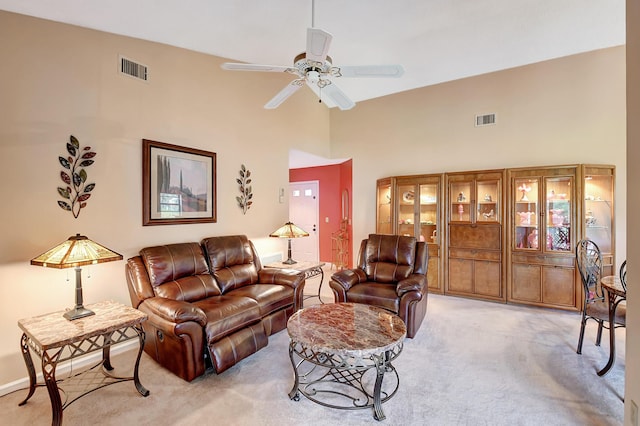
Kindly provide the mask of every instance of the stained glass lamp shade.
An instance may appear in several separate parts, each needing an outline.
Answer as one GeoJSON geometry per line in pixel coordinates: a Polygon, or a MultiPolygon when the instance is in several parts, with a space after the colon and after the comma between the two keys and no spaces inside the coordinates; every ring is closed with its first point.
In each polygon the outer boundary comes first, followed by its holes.
{"type": "Polygon", "coordinates": [[[77,233],[76,235],[63,242],[37,257],[31,260],[32,265],[61,269],[74,267],[76,274],[75,298],[76,302],[75,308],[65,312],[64,317],[69,320],[73,320],[92,315],[95,313],[83,307],[83,302],[81,276],[81,266],[101,263],[119,260],[123,260],[123,256],[77,233]]]}
{"type": "Polygon", "coordinates": [[[288,222],[269,235],[270,237],[287,238],[288,240],[288,259],[281,263],[286,264],[293,264],[297,263],[291,256],[291,239],[294,238],[305,237],[309,236],[309,233],[303,230],[291,222],[288,222]]]}

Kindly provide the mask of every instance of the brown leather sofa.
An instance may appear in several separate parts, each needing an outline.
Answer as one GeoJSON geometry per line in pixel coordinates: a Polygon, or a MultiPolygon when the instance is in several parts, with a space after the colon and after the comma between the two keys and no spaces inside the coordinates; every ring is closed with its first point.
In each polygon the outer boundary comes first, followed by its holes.
{"type": "Polygon", "coordinates": [[[268,336],[286,328],[287,319],[302,306],[303,299],[304,275],[294,271],[262,267],[253,244],[243,235],[205,238],[201,243],[192,242],[143,248],[139,255],[128,259],[125,269],[132,306],[148,314],[148,320],[143,323],[146,338],[144,350],[157,362],[188,382],[203,374],[210,365],[218,374],[267,345],[268,336]]]}
{"type": "Polygon", "coordinates": [[[356,268],[339,271],[331,277],[330,286],[333,291],[336,302],[349,302],[369,304],[386,309],[400,316],[407,326],[407,337],[414,338],[426,314],[427,306],[427,280],[428,250],[425,242],[416,242],[416,238],[404,236],[371,234],[361,244],[356,268]]]}

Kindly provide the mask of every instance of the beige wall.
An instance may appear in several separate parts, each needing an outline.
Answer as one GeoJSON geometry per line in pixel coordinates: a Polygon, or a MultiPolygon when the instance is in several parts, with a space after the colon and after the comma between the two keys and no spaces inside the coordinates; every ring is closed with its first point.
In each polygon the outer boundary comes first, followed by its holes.
{"type": "Polygon", "coordinates": [[[616,200],[616,247],[619,260],[625,257],[626,164],[625,159],[625,51],[623,46],[559,59],[410,91],[360,103],[352,111],[331,111],[331,152],[334,157],[353,157],[353,180],[354,204],[354,240],[359,241],[375,229],[375,199],[375,180],[385,176],[540,165],[584,163],[614,164],[617,169],[616,200]],[[475,128],[475,114],[497,113],[497,125],[475,128]]]}
{"type": "Polygon", "coordinates": [[[640,28],[638,24],[640,20],[640,3],[634,0],[627,0],[626,4],[627,24],[627,44],[626,48],[627,68],[627,160],[628,167],[627,180],[630,184],[627,191],[628,203],[627,209],[629,218],[628,229],[627,249],[629,265],[628,269],[629,277],[627,311],[626,369],[625,382],[625,424],[632,426],[631,419],[631,401],[635,401],[636,405],[640,406],[640,331],[640,284],[635,277],[640,276],[640,245],[640,223],[635,219],[640,208],[640,192],[637,185],[640,180],[640,169],[637,164],[640,157],[640,97],[640,28]]]}
{"type": "MultiPolygon", "coordinates": [[[[198,240],[205,236],[244,233],[254,240],[261,255],[287,250],[284,242],[266,236],[288,219],[288,203],[278,204],[278,189],[288,187],[288,151],[293,148],[322,156],[329,156],[329,110],[313,100],[311,91],[301,91],[276,110],[263,110],[262,105],[291,79],[285,75],[223,72],[219,67],[223,59],[167,46],[22,16],[0,11],[0,157],[0,181],[4,182],[0,247],[0,385],[27,376],[19,349],[20,334],[16,320],[74,306],[74,275],[72,270],[53,270],[29,265],[29,260],[75,233],[83,233],[128,258],[141,248],[152,244],[198,240]],[[141,145],[144,138],[217,152],[218,223],[208,224],[143,227],[141,208],[141,145]],[[97,185],[78,219],[58,207],[57,186],[61,185],[58,156],[64,155],[70,133],[97,152],[94,164],[86,169],[89,179],[97,185]],[[242,163],[252,171],[254,203],[245,216],[235,203],[238,186],[235,180],[242,163]],[[146,84],[117,73],[119,53],[150,67],[150,80],[146,84]]],[[[90,267],[91,279],[83,275],[85,303],[109,299],[130,303],[123,272],[124,261],[90,267]]]]}

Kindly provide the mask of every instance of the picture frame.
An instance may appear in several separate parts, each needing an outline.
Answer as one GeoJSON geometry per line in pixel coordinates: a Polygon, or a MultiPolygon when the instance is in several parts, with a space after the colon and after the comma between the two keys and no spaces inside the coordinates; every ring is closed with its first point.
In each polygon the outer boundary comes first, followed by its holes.
{"type": "Polygon", "coordinates": [[[143,159],[142,172],[143,196],[143,226],[200,223],[207,223],[216,222],[216,153],[193,148],[184,147],[167,143],[143,139],[143,159]]]}

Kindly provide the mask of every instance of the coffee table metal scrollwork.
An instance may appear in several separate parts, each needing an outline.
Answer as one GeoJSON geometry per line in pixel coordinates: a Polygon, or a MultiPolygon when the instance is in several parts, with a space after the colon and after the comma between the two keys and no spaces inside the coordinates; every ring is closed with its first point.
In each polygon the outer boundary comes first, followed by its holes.
{"type": "Polygon", "coordinates": [[[381,405],[394,396],[399,388],[399,376],[392,363],[401,353],[406,332],[406,326],[398,316],[379,308],[363,304],[339,303],[312,306],[299,311],[290,318],[287,327],[290,338],[289,353],[294,372],[294,383],[289,395],[290,399],[298,401],[300,393],[312,401],[327,407],[352,410],[356,409],[373,408],[375,420],[382,420],[386,418],[381,405]]]}

